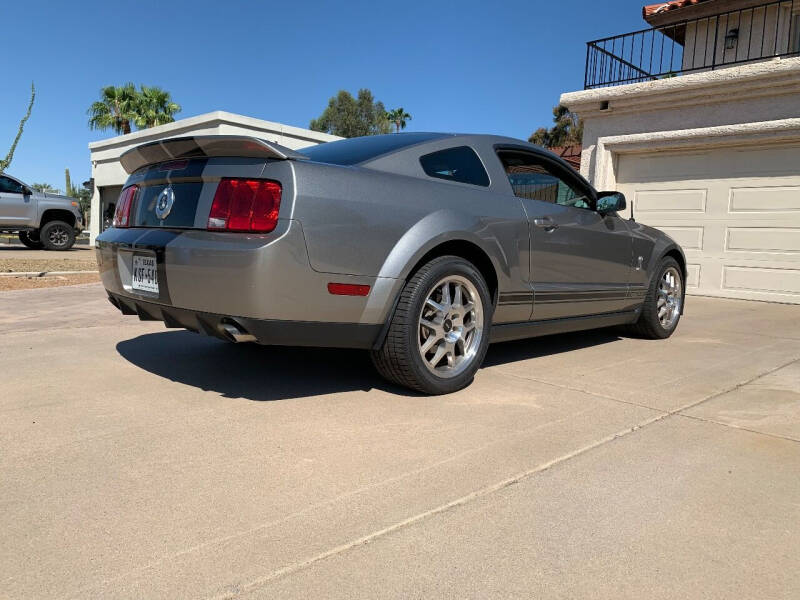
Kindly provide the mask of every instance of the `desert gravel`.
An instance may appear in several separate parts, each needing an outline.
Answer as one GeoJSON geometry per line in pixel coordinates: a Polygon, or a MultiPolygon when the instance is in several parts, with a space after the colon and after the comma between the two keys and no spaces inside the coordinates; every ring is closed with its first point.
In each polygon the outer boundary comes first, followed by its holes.
{"type": "Polygon", "coordinates": [[[0,292],[12,290],[30,289],[37,288],[45,288],[99,282],[99,275],[96,273],[77,273],[73,275],[24,276],[0,276],[0,292]]]}

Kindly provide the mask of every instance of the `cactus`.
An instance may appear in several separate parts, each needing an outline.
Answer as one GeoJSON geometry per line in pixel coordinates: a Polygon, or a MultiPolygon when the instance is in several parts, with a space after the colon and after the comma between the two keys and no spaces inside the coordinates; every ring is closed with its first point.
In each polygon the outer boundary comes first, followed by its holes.
{"type": "Polygon", "coordinates": [[[35,98],[35,87],[32,81],[31,88],[31,97],[27,112],[20,122],[17,134],[5,159],[0,160],[0,173],[4,172],[8,167],[12,161],[15,150],[23,131],[24,126],[31,114],[35,98]]]}

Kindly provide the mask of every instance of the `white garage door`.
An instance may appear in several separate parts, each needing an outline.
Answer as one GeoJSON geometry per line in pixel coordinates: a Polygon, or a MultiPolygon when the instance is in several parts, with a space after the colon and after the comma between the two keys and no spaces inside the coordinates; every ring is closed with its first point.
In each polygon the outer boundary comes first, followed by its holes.
{"type": "Polygon", "coordinates": [[[768,148],[754,148],[698,151],[690,153],[621,154],[617,166],[618,187],[633,203],[636,220],[663,230],[681,244],[686,254],[688,266],[687,292],[699,294],[794,303],[800,303],[800,147],[774,146],[768,148]]]}

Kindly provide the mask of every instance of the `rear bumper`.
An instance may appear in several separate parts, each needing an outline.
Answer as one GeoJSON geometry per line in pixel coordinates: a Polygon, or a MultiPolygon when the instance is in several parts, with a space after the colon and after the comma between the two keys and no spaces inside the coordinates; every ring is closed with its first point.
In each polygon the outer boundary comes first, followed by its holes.
{"type": "Polygon", "coordinates": [[[182,230],[151,228],[109,229],[97,238],[96,248],[101,279],[113,303],[125,313],[163,321],[169,326],[181,327],[229,339],[221,325],[236,322],[263,344],[324,346],[351,348],[367,348],[372,346],[386,320],[402,281],[390,278],[321,273],[310,267],[302,225],[286,218],[273,233],[260,235],[219,233],[199,230],[182,230]],[[132,262],[135,255],[155,257],[158,277],[158,293],[134,291],[131,285],[132,262]],[[327,283],[349,283],[371,286],[367,297],[331,295],[327,283]]]}
{"type": "Polygon", "coordinates": [[[167,328],[181,328],[228,341],[234,341],[224,325],[233,325],[241,332],[253,336],[257,343],[267,345],[303,346],[366,349],[372,348],[381,331],[382,324],[335,323],[270,320],[257,319],[202,312],[167,306],[115,294],[109,292],[109,301],[124,314],[137,316],[144,321],[163,321],[167,328]]]}

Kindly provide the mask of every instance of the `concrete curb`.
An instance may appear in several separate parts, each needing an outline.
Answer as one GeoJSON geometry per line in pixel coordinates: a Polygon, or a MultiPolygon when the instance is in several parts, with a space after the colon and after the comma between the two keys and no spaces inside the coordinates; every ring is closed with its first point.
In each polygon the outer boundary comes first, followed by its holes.
{"type": "MultiPolygon", "coordinates": [[[[22,245],[17,237],[4,236],[0,236],[0,244],[5,245],[22,245]]],[[[89,237],[77,237],[74,245],[89,246],[89,237]]]]}
{"type": "Polygon", "coordinates": [[[54,275],[88,274],[98,274],[99,270],[79,270],[77,271],[69,271],[37,272],[4,272],[0,273],[0,277],[21,276],[29,276],[42,277],[54,275]]]}

